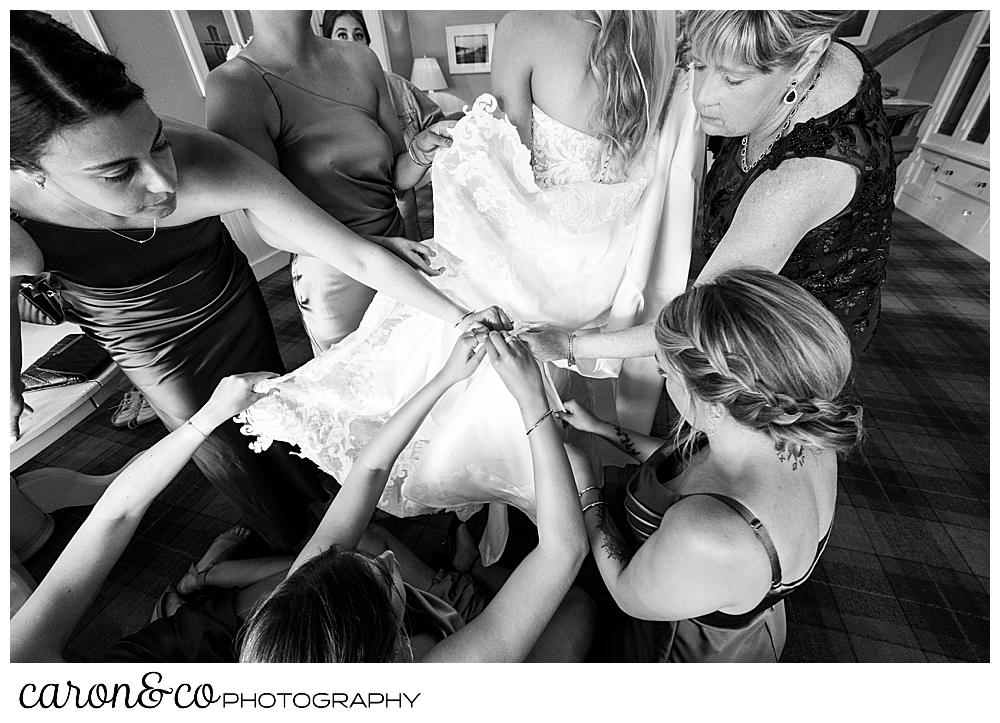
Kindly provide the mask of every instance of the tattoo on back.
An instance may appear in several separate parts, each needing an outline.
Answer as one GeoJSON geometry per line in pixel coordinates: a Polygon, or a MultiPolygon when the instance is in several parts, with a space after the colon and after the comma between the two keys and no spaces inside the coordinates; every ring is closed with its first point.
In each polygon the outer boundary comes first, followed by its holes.
{"type": "Polygon", "coordinates": [[[638,452],[628,434],[619,426],[615,425],[613,428],[619,440],[626,452],[634,457],[638,457],[638,452]]]}
{"type": "Polygon", "coordinates": [[[602,547],[610,559],[626,564],[631,560],[634,554],[634,550],[622,536],[609,513],[608,505],[599,505],[597,509],[598,517],[597,526],[604,534],[604,540],[602,547]]]}

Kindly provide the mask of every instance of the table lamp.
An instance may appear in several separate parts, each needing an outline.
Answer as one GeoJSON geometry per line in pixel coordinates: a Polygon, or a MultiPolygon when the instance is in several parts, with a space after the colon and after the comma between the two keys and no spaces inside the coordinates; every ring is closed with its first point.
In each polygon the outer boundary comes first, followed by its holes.
{"type": "Polygon", "coordinates": [[[448,87],[437,59],[432,57],[414,58],[410,81],[420,89],[428,92],[429,96],[433,97],[434,91],[444,89],[448,87]]]}

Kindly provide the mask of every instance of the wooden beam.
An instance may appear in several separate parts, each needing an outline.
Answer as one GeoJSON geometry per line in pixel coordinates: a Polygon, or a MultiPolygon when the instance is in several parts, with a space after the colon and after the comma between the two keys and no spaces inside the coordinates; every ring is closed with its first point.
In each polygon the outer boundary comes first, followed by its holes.
{"type": "Polygon", "coordinates": [[[873,66],[878,65],[915,40],[945,23],[959,16],[975,12],[975,10],[957,10],[955,11],[938,11],[892,35],[874,46],[865,49],[864,53],[873,66]]]}

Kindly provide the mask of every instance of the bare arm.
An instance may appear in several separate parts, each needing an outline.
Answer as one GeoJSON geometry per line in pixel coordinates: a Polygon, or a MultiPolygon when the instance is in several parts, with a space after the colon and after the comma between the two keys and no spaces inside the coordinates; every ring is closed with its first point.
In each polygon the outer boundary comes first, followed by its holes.
{"type": "Polygon", "coordinates": [[[821,158],[788,159],[776,170],[762,174],[750,187],[740,203],[729,229],[705,266],[695,283],[704,283],[726,270],[743,266],[759,266],[776,273],[780,271],[797,245],[808,232],[837,215],[848,205],[855,193],[858,171],[848,164],[821,158]]]}
{"type": "Polygon", "coordinates": [[[20,378],[22,359],[22,344],[19,314],[17,304],[21,279],[25,276],[33,276],[42,272],[44,264],[41,252],[26,231],[18,224],[11,219],[10,224],[10,369],[10,442],[15,442],[20,436],[19,420],[25,409],[23,394],[23,385],[20,378]]]}
{"type": "Polygon", "coordinates": [[[352,232],[309,200],[283,176],[259,157],[235,143],[214,134],[199,133],[198,129],[186,128],[193,141],[185,152],[197,155],[197,160],[188,160],[188,197],[204,194],[203,206],[206,213],[218,214],[245,208],[253,223],[262,222],[268,228],[281,234],[279,248],[319,258],[359,281],[418,309],[451,323],[458,323],[468,310],[457,305],[434,287],[407,263],[388,251],[352,232]]]}
{"type": "Polygon", "coordinates": [[[584,514],[589,540],[601,577],[618,606],[630,616],[646,620],[679,620],[706,614],[748,600],[762,599],[767,590],[770,577],[767,557],[759,543],[754,540],[750,528],[720,503],[709,498],[699,497],[677,503],[668,509],[660,526],[633,554],[604,504],[591,507],[584,514]]]}
{"type": "Polygon", "coordinates": [[[512,12],[504,16],[496,28],[491,76],[491,87],[501,109],[517,130],[523,145],[531,149],[531,55],[525,47],[526,39],[526,22],[530,21],[526,13],[512,12]]]}
{"type": "Polygon", "coordinates": [[[340,491],[331,504],[317,529],[298,556],[289,571],[290,575],[303,563],[334,545],[349,549],[356,548],[382,494],[395,461],[441,396],[456,383],[472,374],[485,356],[485,348],[477,346],[474,335],[468,334],[460,337],[449,359],[439,373],[403,405],[377,433],[359,455],[340,491]]]}
{"type": "MultiPolygon", "coordinates": [[[[726,270],[743,266],[759,266],[777,273],[782,269],[795,247],[808,232],[840,213],[852,199],[856,188],[857,171],[846,163],[818,158],[786,160],[777,170],[764,174],[753,183],[738,208],[732,224],[695,283],[704,283],[726,270]]],[[[575,337],[573,351],[576,358],[628,358],[638,356],[652,356],[656,350],[653,322],[619,331],[575,337]]],[[[566,359],[568,354],[568,334],[547,328],[522,335],[541,359],[566,359]]]]}
{"type": "Polygon", "coordinates": [[[565,411],[558,411],[553,415],[579,430],[593,434],[606,440],[641,463],[646,461],[650,456],[665,444],[665,440],[606,422],[598,418],[587,408],[575,400],[569,400],[564,403],[565,411]]]}
{"type": "MultiPolygon", "coordinates": [[[[586,537],[572,473],[556,423],[550,414],[528,434],[531,451],[535,486],[539,544],[517,567],[485,610],[468,625],[431,649],[419,662],[520,662],[527,656],[569,589],[587,552],[586,537]]],[[[521,342],[505,343],[500,334],[492,333],[486,342],[491,361],[518,403],[526,429],[531,429],[549,408],[535,360],[521,342]]]]}
{"type": "Polygon", "coordinates": [[[107,489],[38,587],[10,621],[11,661],[57,661],[74,629],[93,601],[112,568],[117,562],[150,504],[189,460],[204,440],[202,433],[208,434],[223,422],[244,409],[263,395],[252,393],[252,383],[275,375],[271,373],[256,373],[224,378],[211,398],[190,420],[194,426],[183,424],[131,463],[107,489]]]}

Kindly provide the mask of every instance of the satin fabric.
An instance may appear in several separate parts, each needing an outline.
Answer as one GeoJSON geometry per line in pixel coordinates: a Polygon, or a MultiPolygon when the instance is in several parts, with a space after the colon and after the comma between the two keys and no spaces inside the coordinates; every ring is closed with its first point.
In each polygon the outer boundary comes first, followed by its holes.
{"type": "MultiPolygon", "coordinates": [[[[68,318],[101,344],[150,403],[169,430],[178,427],[206,403],[221,379],[231,374],[260,371],[285,372],[266,306],[246,259],[218,217],[209,217],[186,225],[160,228],[150,241],[140,244],[104,230],[79,229],[20,219],[42,252],[46,269],[59,278],[68,318]]],[[[317,469],[278,446],[262,456],[251,453],[236,424],[227,421],[218,427],[194,455],[194,461],[212,484],[231,501],[242,516],[275,548],[289,549],[300,543],[316,524],[317,512],[329,498],[317,469]]],[[[137,229],[132,235],[140,239],[149,237],[152,229],[137,229]]]]}

